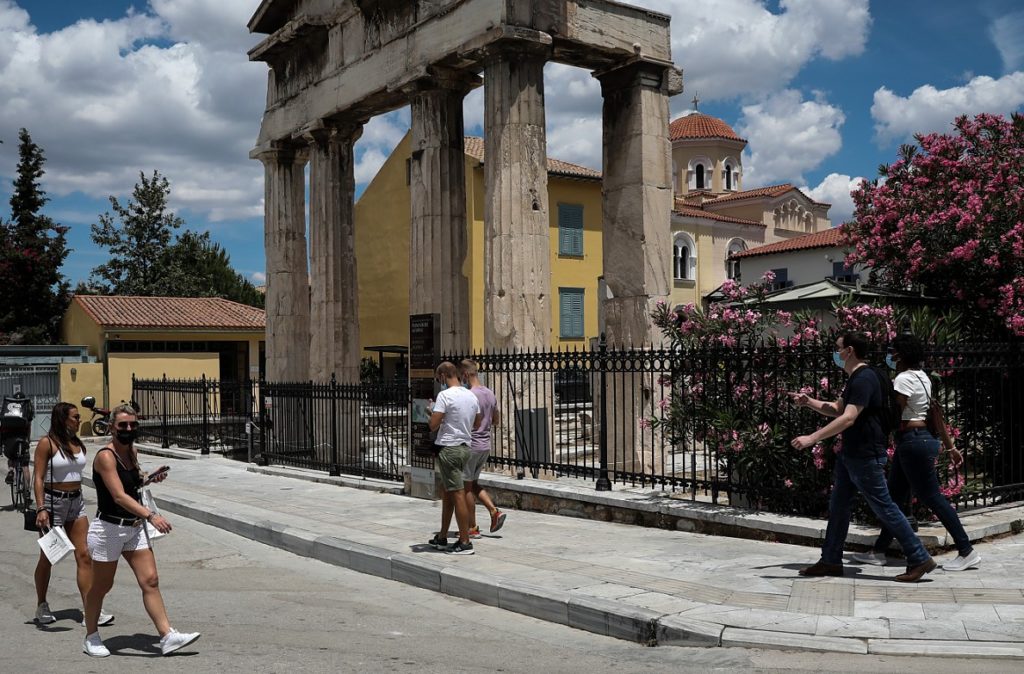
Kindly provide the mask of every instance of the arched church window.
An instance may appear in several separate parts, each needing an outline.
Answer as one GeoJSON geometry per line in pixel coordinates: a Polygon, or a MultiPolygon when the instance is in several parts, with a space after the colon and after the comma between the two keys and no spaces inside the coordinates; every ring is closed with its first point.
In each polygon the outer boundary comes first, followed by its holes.
{"type": "Polygon", "coordinates": [[[703,164],[698,164],[695,169],[695,173],[696,189],[705,189],[705,170],[703,164]]]}
{"type": "Polygon", "coordinates": [[[729,164],[725,164],[725,189],[730,191],[733,189],[733,185],[732,178],[733,180],[732,171],[732,166],[729,164]]]}
{"type": "Polygon", "coordinates": [[[727,275],[729,279],[739,280],[740,276],[740,261],[732,256],[748,249],[744,240],[737,238],[731,240],[727,248],[727,253],[725,262],[727,275]]]}
{"type": "Polygon", "coordinates": [[[679,232],[674,236],[673,255],[673,276],[675,280],[694,280],[696,273],[696,248],[694,242],[690,236],[683,232],[679,232]]]}

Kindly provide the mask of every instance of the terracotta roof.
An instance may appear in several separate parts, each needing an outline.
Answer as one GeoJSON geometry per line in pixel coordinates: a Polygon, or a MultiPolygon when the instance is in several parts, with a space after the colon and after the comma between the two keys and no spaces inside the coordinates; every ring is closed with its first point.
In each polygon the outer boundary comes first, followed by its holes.
{"type": "Polygon", "coordinates": [[[783,252],[789,252],[842,245],[844,240],[839,227],[833,227],[825,230],[761,246],[734,254],[733,258],[744,258],[783,252]]]}
{"type": "MultiPolygon", "coordinates": [[[[722,194],[713,199],[709,199],[706,203],[713,203],[728,202],[753,198],[759,198],[764,197],[775,198],[794,190],[806,197],[807,195],[790,183],[784,183],[782,184],[773,185],[742,191],[722,194]]],[[[831,206],[831,204],[822,202],[818,202],[809,199],[812,203],[823,206],[831,206]]]]}
{"type": "Polygon", "coordinates": [[[672,121],[670,125],[670,140],[717,138],[745,142],[729,125],[722,120],[702,113],[692,113],[672,121]]]}
{"type": "MultiPolygon", "coordinates": [[[[594,179],[601,179],[603,173],[593,169],[549,157],[547,161],[549,173],[571,177],[594,179]]],[[[479,137],[465,136],[465,153],[481,162],[484,162],[484,139],[479,137]]]]}
{"type": "Polygon", "coordinates": [[[726,222],[738,224],[750,225],[764,228],[766,226],[763,222],[728,216],[721,214],[706,211],[699,207],[687,205],[683,199],[676,199],[673,212],[681,216],[703,218],[721,222],[726,222]]]}
{"type": "Polygon", "coordinates": [[[223,330],[264,330],[266,322],[264,310],[220,298],[113,296],[89,295],[75,295],[73,301],[79,304],[96,323],[104,327],[117,328],[223,330]]]}

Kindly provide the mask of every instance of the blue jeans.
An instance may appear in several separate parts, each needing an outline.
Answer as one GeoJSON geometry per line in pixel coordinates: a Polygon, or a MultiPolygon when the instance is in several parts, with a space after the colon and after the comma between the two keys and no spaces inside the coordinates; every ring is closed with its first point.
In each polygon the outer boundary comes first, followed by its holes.
{"type": "MultiPolygon", "coordinates": [[[[898,504],[904,504],[911,492],[936,515],[952,537],[960,555],[969,555],[973,548],[955,510],[941,493],[935,466],[941,443],[926,429],[920,428],[899,433],[894,461],[890,470],[889,489],[893,501],[898,504]]],[[[874,550],[883,552],[889,547],[894,535],[884,526],[874,545],[874,550]]]]}
{"type": "Polygon", "coordinates": [[[906,518],[891,498],[886,484],[884,470],[887,458],[884,452],[878,457],[863,457],[847,456],[841,451],[836,460],[833,489],[830,499],[829,519],[820,561],[830,564],[841,564],[843,549],[848,533],[853,501],[858,491],[862,494],[871,509],[888,530],[892,531],[902,547],[908,566],[916,566],[928,560],[930,556],[912,530],[906,518]]]}

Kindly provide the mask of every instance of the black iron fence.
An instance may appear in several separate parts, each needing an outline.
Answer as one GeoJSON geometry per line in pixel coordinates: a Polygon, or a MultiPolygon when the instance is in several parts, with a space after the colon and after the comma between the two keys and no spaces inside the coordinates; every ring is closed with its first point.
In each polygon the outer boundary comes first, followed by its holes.
{"type": "MultiPolygon", "coordinates": [[[[484,380],[496,393],[504,422],[494,433],[491,463],[524,473],[592,479],[597,489],[609,489],[612,483],[667,489],[680,498],[744,506],[776,512],[820,515],[826,511],[837,442],[826,442],[810,450],[796,451],[788,444],[793,437],[810,433],[829,420],[790,404],[787,392],[803,390],[819,399],[839,399],[846,375],[832,364],[832,350],[765,343],[746,349],[711,346],[687,350],[598,348],[564,352],[479,353],[466,356],[477,362],[484,380]]],[[[961,509],[1024,500],[1024,360],[1019,344],[965,344],[930,349],[927,367],[937,382],[936,392],[967,461],[957,470],[941,459],[938,468],[944,490],[961,509]]]]}
{"type": "MultiPolygon", "coordinates": [[[[835,401],[840,396],[846,376],[832,364],[831,349],[764,344],[744,349],[711,346],[686,350],[593,348],[576,351],[467,354],[479,364],[482,380],[495,391],[502,420],[493,433],[492,465],[515,473],[589,480],[600,490],[619,484],[664,489],[677,498],[750,507],[773,512],[824,515],[837,444],[829,441],[809,450],[791,449],[790,439],[811,432],[828,420],[808,410],[791,406],[786,392],[803,390],[813,397],[835,401]]],[[[166,444],[237,453],[279,464],[388,479],[401,479],[401,468],[408,463],[408,389],[394,384],[274,383],[162,380],[134,381],[134,397],[141,405],[143,435],[166,444]]],[[[945,492],[962,509],[1024,500],[1024,355],[1019,344],[964,344],[929,349],[927,365],[966,463],[956,470],[943,459],[937,465],[945,492]]]]}
{"type": "Polygon", "coordinates": [[[239,458],[326,471],[333,475],[346,474],[402,480],[401,467],[406,464],[408,408],[408,386],[393,384],[340,384],[333,379],[327,383],[220,382],[203,378],[196,380],[175,380],[165,378],[158,380],[133,379],[133,397],[140,406],[142,438],[163,444],[225,454],[239,458]]]}

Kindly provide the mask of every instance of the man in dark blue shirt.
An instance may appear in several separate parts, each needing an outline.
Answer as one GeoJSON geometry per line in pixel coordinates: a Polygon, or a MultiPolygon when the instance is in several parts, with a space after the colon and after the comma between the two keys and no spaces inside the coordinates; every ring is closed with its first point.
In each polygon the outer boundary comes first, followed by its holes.
{"type": "Polygon", "coordinates": [[[812,399],[801,393],[790,393],[791,402],[835,419],[812,434],[797,437],[790,442],[795,449],[806,449],[826,439],[842,433],[842,447],[836,458],[833,490],[830,499],[829,518],[820,561],[799,571],[802,576],[843,576],[842,554],[849,527],[853,500],[857,491],[861,492],[875,515],[900,543],[907,561],[906,572],[895,577],[898,582],[915,582],[937,566],[915,534],[906,518],[890,497],[884,471],[887,460],[887,437],[882,428],[879,413],[884,403],[881,383],[876,372],[864,362],[868,349],[868,340],[861,333],[845,333],[837,339],[833,361],[850,376],[841,398],[833,403],[812,399]]]}

